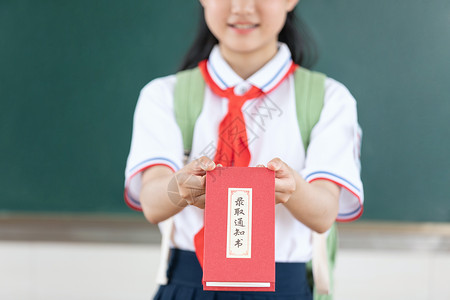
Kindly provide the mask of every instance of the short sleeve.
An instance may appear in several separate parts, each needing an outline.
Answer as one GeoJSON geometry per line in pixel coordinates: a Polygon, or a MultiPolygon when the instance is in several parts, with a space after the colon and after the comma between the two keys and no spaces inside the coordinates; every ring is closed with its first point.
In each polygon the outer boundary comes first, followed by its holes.
{"type": "Polygon", "coordinates": [[[183,148],[181,132],[176,121],[173,106],[173,90],[176,79],[174,75],[153,80],[142,89],[139,97],[134,114],[132,138],[131,145],[125,172],[125,201],[131,208],[140,210],[141,206],[139,200],[139,195],[141,187],[141,175],[143,170],[156,165],[164,165],[172,169],[174,172],[179,170],[182,165],[183,159],[183,148]]]}
{"type": "Polygon", "coordinates": [[[305,163],[305,167],[301,173],[307,182],[323,179],[331,181],[337,184],[341,187],[341,192],[339,202],[339,210],[337,221],[346,222],[355,220],[361,216],[363,209],[363,187],[360,175],[360,151],[362,132],[358,123],[356,101],[350,93],[343,85],[332,79],[327,78],[325,85],[325,94],[324,105],[318,122],[311,132],[311,140],[307,150],[305,163]]]}

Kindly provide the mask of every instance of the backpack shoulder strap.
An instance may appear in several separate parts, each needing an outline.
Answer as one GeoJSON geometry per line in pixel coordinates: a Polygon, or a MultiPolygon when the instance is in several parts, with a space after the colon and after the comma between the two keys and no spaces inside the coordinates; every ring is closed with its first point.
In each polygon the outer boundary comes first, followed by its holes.
{"type": "Polygon", "coordinates": [[[296,69],[294,76],[294,80],[297,116],[301,135],[305,151],[308,147],[310,140],[311,131],[318,121],[324,104],[325,86],[325,81],[326,77],[324,74],[312,71],[300,67],[296,69]]]}
{"type": "MultiPolygon", "coordinates": [[[[205,83],[198,67],[193,69],[185,70],[177,73],[174,91],[174,111],[177,122],[182,134],[185,155],[189,155],[192,146],[193,134],[195,123],[202,110],[205,86],[205,83]]],[[[169,246],[172,236],[174,228],[173,216],[162,223],[162,226],[166,229],[162,231],[161,257],[156,280],[157,284],[166,285],[168,281],[167,275],[167,271],[169,259],[169,246]]]]}
{"type": "MultiPolygon", "coordinates": [[[[305,69],[300,67],[294,72],[294,79],[297,119],[305,151],[305,153],[309,145],[311,132],[318,121],[324,104],[325,88],[325,83],[326,75],[305,69]]],[[[332,300],[333,296],[332,292],[333,288],[333,272],[336,255],[337,237],[336,225],[333,224],[327,238],[326,234],[321,234],[313,233],[313,259],[307,263],[307,275],[313,288],[313,292],[314,300],[332,300]]]]}
{"type": "Polygon", "coordinates": [[[205,87],[205,83],[199,68],[197,68],[181,71],[176,74],[176,82],[174,92],[174,111],[177,122],[182,134],[184,150],[186,155],[191,152],[194,128],[197,119],[202,111],[205,87]]]}

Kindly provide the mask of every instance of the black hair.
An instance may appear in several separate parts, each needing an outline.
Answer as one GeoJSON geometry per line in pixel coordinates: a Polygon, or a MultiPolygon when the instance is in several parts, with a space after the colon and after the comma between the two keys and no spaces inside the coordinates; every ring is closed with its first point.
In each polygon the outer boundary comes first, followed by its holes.
{"type": "MultiPolygon", "coordinates": [[[[295,14],[294,10],[287,14],[287,16],[285,24],[279,35],[278,40],[286,44],[290,49],[293,61],[297,64],[307,68],[312,67],[317,60],[317,47],[306,26],[295,14]]],[[[212,49],[218,42],[218,41],[208,28],[204,16],[203,7],[201,7],[200,17],[200,21],[196,37],[184,58],[180,67],[180,70],[190,69],[196,67],[200,61],[207,59],[212,49]]]]}

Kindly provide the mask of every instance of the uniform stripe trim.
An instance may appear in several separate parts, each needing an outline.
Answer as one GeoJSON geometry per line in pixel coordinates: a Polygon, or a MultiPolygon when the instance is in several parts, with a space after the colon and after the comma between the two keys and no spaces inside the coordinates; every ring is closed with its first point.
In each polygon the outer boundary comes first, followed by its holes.
{"type": "Polygon", "coordinates": [[[129,185],[132,179],[138,174],[151,167],[156,166],[166,166],[174,172],[179,169],[174,169],[175,164],[170,160],[163,158],[154,158],[143,161],[136,166],[131,169],[128,173],[132,173],[128,177],[125,184],[124,195],[124,199],[127,205],[131,208],[135,210],[142,211],[141,205],[139,200],[133,198],[129,192],[129,185]],[[163,161],[167,161],[171,163],[169,164],[160,162],[163,161]],[[154,162],[156,163],[149,163],[154,162]]]}
{"type": "MultiPolygon", "coordinates": [[[[263,90],[268,86],[279,77],[280,73],[284,70],[286,69],[287,65],[291,63],[292,61],[290,56],[283,65],[273,77],[265,84],[260,88],[263,90]]],[[[284,80],[279,80],[282,81],[284,80]]]]}
{"type": "Polygon", "coordinates": [[[339,213],[336,219],[339,222],[350,222],[355,220],[359,218],[362,214],[364,209],[360,193],[360,189],[356,188],[356,186],[352,184],[347,180],[335,174],[328,172],[314,172],[307,176],[305,180],[308,182],[312,182],[318,180],[327,180],[332,182],[345,189],[355,196],[358,200],[359,204],[358,208],[351,212],[345,213],[339,213]],[[319,174],[324,175],[328,175],[334,177],[338,179],[343,182],[340,182],[329,177],[318,177],[310,178],[314,176],[319,174]],[[344,183],[351,185],[349,186],[345,185],[344,183]],[[354,188],[357,192],[353,191],[354,188]]]}
{"type": "Polygon", "coordinates": [[[211,70],[216,78],[222,83],[225,89],[229,88],[228,87],[228,86],[223,79],[222,79],[214,68],[212,64],[211,64],[208,59],[208,65],[211,70]]]}
{"type": "Polygon", "coordinates": [[[311,177],[315,177],[315,175],[323,174],[338,178],[338,179],[343,181],[349,185],[355,190],[359,193],[362,191],[358,188],[356,186],[346,179],[333,173],[325,171],[318,171],[316,172],[310,173],[310,174],[306,176],[305,180],[308,181],[311,177]]]}
{"type": "MultiPolygon", "coordinates": [[[[268,86],[273,85],[273,84],[277,85],[283,81],[284,81],[285,77],[285,76],[280,77],[280,73],[281,75],[284,70],[286,72],[284,73],[289,73],[290,69],[289,67],[293,62],[291,57],[289,57],[283,64],[273,77],[260,88],[262,90],[266,90],[268,86]],[[276,79],[280,79],[278,82],[273,83],[276,79]]],[[[223,80],[215,69],[212,63],[208,60],[207,65],[209,70],[211,70],[212,74],[222,85],[221,89],[225,89],[229,88],[228,84],[223,80]]]]}
{"type": "Polygon", "coordinates": [[[180,169],[176,163],[169,159],[162,157],[157,157],[153,158],[147,159],[143,161],[136,165],[127,172],[128,174],[133,173],[135,173],[135,170],[140,168],[145,165],[148,165],[149,163],[157,161],[162,163],[168,165],[171,169],[178,170],[180,169]]]}
{"type": "Polygon", "coordinates": [[[364,209],[364,208],[362,205],[358,212],[354,217],[350,218],[341,218],[338,214],[338,217],[336,219],[337,222],[346,222],[346,223],[354,221],[360,218],[363,213],[364,209]]]}

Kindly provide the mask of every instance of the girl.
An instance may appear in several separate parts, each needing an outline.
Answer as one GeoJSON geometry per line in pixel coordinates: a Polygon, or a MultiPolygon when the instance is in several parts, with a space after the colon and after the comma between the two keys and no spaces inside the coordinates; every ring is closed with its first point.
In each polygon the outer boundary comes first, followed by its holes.
{"type": "Polygon", "coordinates": [[[330,78],[325,79],[324,105],[318,122],[312,131],[307,152],[303,147],[296,115],[293,72],[305,59],[306,44],[293,25],[295,6],[299,0],[200,0],[204,14],[203,26],[183,65],[183,69],[196,67],[199,63],[206,84],[202,111],[195,124],[192,148],[187,164],[183,165],[183,145],[181,133],[174,115],[174,89],[176,77],[170,76],[153,80],[142,90],[135,112],[132,142],[126,170],[125,199],[132,208],[141,209],[149,222],[157,224],[173,216],[174,228],[171,242],[172,250],[167,285],[160,286],[155,299],[248,299],[313,299],[306,278],[305,263],[311,259],[311,231],[326,232],[335,220],[348,221],[358,218],[362,212],[363,195],[359,166],[359,130],[355,100],[344,86],[330,78]],[[203,292],[201,283],[202,271],[195,254],[194,238],[203,226],[203,211],[205,200],[205,173],[219,166],[265,166],[275,172],[276,223],[275,228],[276,292],[203,292]],[[231,136],[229,128],[237,129],[231,136]]]}

